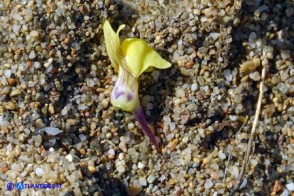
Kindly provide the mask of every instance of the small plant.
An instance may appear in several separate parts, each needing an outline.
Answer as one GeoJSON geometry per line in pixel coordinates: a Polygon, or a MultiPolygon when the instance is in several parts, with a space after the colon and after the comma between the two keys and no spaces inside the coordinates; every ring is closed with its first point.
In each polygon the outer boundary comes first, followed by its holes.
{"type": "Polygon", "coordinates": [[[153,67],[160,69],[164,69],[168,68],[172,65],[165,60],[143,40],[138,38],[128,38],[120,42],[119,33],[126,25],[120,25],[117,31],[118,32],[114,32],[109,22],[106,20],[103,27],[107,53],[114,68],[118,73],[118,78],[116,82],[113,90],[111,94],[111,101],[112,105],[117,107],[125,111],[133,113],[146,134],[147,135],[158,152],[161,152],[159,145],[145,118],[144,112],[140,104],[138,93],[138,77],[144,72],[148,72],[152,71],[153,67]]]}

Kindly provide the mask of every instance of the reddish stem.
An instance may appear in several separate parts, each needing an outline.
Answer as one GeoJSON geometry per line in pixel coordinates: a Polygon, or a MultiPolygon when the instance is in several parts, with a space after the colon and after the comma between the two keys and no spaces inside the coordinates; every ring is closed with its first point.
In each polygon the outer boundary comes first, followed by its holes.
{"type": "Polygon", "coordinates": [[[155,136],[149,126],[148,123],[145,118],[144,112],[140,104],[139,105],[136,109],[134,113],[134,114],[140,125],[145,133],[149,138],[151,142],[155,147],[158,153],[161,153],[161,150],[157,141],[156,140],[155,136]]]}

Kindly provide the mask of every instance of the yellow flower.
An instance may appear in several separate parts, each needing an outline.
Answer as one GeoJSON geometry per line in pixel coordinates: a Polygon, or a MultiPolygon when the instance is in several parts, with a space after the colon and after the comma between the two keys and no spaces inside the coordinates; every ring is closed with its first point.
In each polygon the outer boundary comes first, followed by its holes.
{"type": "Polygon", "coordinates": [[[111,101],[112,105],[117,107],[125,111],[132,112],[134,113],[142,127],[151,140],[155,146],[158,151],[159,147],[152,132],[149,127],[145,119],[143,111],[140,105],[138,93],[138,77],[144,72],[152,71],[153,67],[160,69],[165,69],[171,66],[171,64],[165,60],[143,40],[138,38],[128,38],[120,42],[119,33],[126,25],[120,25],[116,33],[112,28],[109,22],[105,21],[103,28],[106,47],[106,49],[112,65],[118,73],[118,78],[111,94],[111,101]]]}
{"type": "Polygon", "coordinates": [[[107,52],[112,64],[117,72],[120,66],[127,70],[131,74],[136,78],[140,76],[144,72],[153,70],[149,68],[155,67],[159,69],[164,69],[168,68],[172,65],[163,59],[157,52],[150,47],[148,45],[144,40],[136,38],[128,38],[123,41],[121,45],[119,37],[119,33],[126,25],[120,25],[116,33],[113,30],[109,22],[105,20],[104,27],[104,34],[107,52]]]}

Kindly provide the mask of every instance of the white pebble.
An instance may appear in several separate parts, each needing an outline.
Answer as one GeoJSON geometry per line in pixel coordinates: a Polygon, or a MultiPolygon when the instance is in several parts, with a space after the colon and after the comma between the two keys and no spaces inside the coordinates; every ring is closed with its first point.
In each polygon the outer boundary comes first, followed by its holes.
{"type": "Polygon", "coordinates": [[[17,33],[17,31],[18,33],[21,27],[21,25],[13,25],[13,32],[17,33]]]}
{"type": "Polygon", "coordinates": [[[45,126],[44,131],[50,135],[53,135],[54,136],[60,133],[62,133],[62,131],[60,129],[52,127],[46,127],[45,126]]]}
{"type": "Polygon", "coordinates": [[[176,91],[176,97],[179,97],[184,98],[185,97],[185,93],[183,89],[179,88],[177,88],[176,91]]]}
{"type": "Polygon", "coordinates": [[[193,83],[191,86],[191,91],[195,91],[198,90],[198,84],[197,83],[193,83]]]}
{"type": "Polygon", "coordinates": [[[6,147],[6,149],[8,152],[12,151],[12,144],[10,142],[6,147]]]}
{"type": "Polygon", "coordinates": [[[148,183],[153,183],[155,179],[155,176],[151,175],[149,175],[147,179],[148,183]]]}
{"type": "Polygon", "coordinates": [[[224,76],[226,79],[226,80],[230,82],[231,80],[232,82],[233,77],[230,70],[226,69],[228,70],[224,70],[224,76]]]}
{"type": "Polygon", "coordinates": [[[223,160],[226,159],[226,156],[221,150],[218,154],[219,158],[223,160]]]}
{"type": "Polygon", "coordinates": [[[207,179],[204,185],[205,190],[206,189],[210,189],[213,185],[213,182],[209,179],[207,179]]]}
{"type": "Polygon", "coordinates": [[[29,81],[28,83],[28,87],[31,87],[29,88],[34,87],[34,82],[33,81],[29,81]]]}
{"type": "Polygon", "coordinates": [[[49,58],[47,62],[45,64],[44,62],[44,67],[47,68],[52,64],[53,60],[53,58],[49,58]]]}
{"type": "Polygon", "coordinates": [[[174,133],[169,133],[171,134],[166,135],[166,139],[169,140],[173,138],[174,138],[174,133]]]}
{"type": "Polygon", "coordinates": [[[13,14],[12,17],[17,20],[22,20],[24,18],[18,14],[13,14]]]}
{"type": "Polygon", "coordinates": [[[80,134],[79,137],[81,141],[82,142],[86,140],[87,138],[84,134],[80,134]]]}
{"type": "Polygon", "coordinates": [[[120,165],[116,168],[119,173],[121,173],[125,172],[125,167],[122,165],[120,165]]]}
{"type": "Polygon", "coordinates": [[[244,178],[240,186],[240,189],[244,188],[247,184],[247,178],[244,178]]]}
{"type": "Polygon", "coordinates": [[[11,70],[6,70],[5,69],[4,74],[6,78],[10,78],[11,76],[11,72],[12,74],[11,70]]]}
{"type": "Polygon", "coordinates": [[[256,39],[257,35],[255,32],[251,32],[253,33],[250,33],[248,41],[251,43],[256,39]]]}
{"type": "Polygon", "coordinates": [[[142,169],[146,166],[141,162],[138,163],[138,168],[141,169],[142,169]]]}
{"type": "Polygon", "coordinates": [[[68,154],[65,158],[70,162],[74,161],[73,160],[73,156],[70,154],[68,154]]]}
{"type": "Polygon", "coordinates": [[[170,131],[173,131],[176,127],[175,123],[173,122],[171,122],[170,125],[170,131]]]}
{"type": "Polygon", "coordinates": [[[289,192],[286,188],[282,193],[281,196],[289,196],[289,192]]]}
{"type": "Polygon", "coordinates": [[[42,177],[43,176],[45,172],[44,171],[42,168],[37,167],[35,171],[35,172],[38,177],[42,177]]]}
{"type": "Polygon", "coordinates": [[[115,155],[115,153],[114,149],[109,149],[108,151],[108,155],[115,155]]]}
{"type": "Polygon", "coordinates": [[[0,128],[1,126],[5,126],[9,123],[8,122],[7,120],[3,118],[4,117],[0,115],[0,128]]]}
{"type": "Polygon", "coordinates": [[[173,55],[173,60],[177,61],[179,58],[180,57],[178,53],[176,51],[173,55]]]}
{"type": "Polygon", "coordinates": [[[235,115],[229,115],[229,119],[232,121],[236,121],[237,120],[237,116],[235,115]]]}
{"type": "Polygon", "coordinates": [[[214,41],[217,40],[220,34],[221,33],[213,32],[212,33],[211,32],[209,36],[213,38],[214,41]]]}
{"type": "Polygon", "coordinates": [[[258,71],[256,71],[254,72],[249,74],[249,76],[252,80],[257,81],[259,81],[261,79],[260,75],[258,71]]]}
{"type": "Polygon", "coordinates": [[[158,182],[159,181],[162,183],[166,178],[164,174],[158,178],[158,182]]]}
{"type": "Polygon", "coordinates": [[[169,116],[163,116],[164,126],[168,126],[171,122],[171,120],[169,116]]]}
{"type": "Polygon", "coordinates": [[[281,93],[286,94],[288,92],[288,88],[286,84],[281,82],[277,85],[277,87],[281,93]]]}
{"type": "Polygon", "coordinates": [[[64,107],[61,112],[62,115],[67,115],[68,112],[67,107],[64,107]]]}
{"type": "Polygon", "coordinates": [[[286,186],[289,191],[294,191],[294,182],[287,184],[286,186]]]}
{"type": "Polygon", "coordinates": [[[40,62],[35,61],[33,64],[33,66],[35,69],[39,69],[41,66],[40,62]]]}
{"type": "Polygon", "coordinates": [[[139,180],[140,185],[143,186],[147,186],[147,183],[146,178],[142,177],[140,177],[139,180]]]}
{"type": "Polygon", "coordinates": [[[36,56],[35,51],[31,51],[29,55],[29,59],[34,59],[36,56]]]}
{"type": "Polygon", "coordinates": [[[238,167],[234,166],[232,166],[232,168],[231,166],[229,170],[231,174],[231,175],[235,177],[236,178],[237,178],[239,174],[239,170],[238,167]]]}

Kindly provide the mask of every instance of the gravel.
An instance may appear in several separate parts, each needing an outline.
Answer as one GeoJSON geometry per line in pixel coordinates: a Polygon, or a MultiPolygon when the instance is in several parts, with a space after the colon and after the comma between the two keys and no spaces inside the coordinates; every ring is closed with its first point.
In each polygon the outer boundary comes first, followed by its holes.
{"type": "Polygon", "coordinates": [[[229,0],[217,1],[206,0],[202,1],[129,1],[123,0],[61,1],[23,0],[21,1],[0,1],[0,180],[0,190],[4,195],[19,194],[15,187],[11,192],[5,186],[10,182],[43,183],[62,184],[62,189],[23,189],[20,194],[66,194],[82,195],[228,195],[236,183],[241,170],[255,112],[262,67],[267,66],[261,114],[255,139],[255,151],[249,162],[241,188],[235,195],[293,195],[294,163],[294,65],[293,61],[294,45],[294,10],[293,1],[233,1],[229,0]],[[163,148],[163,154],[157,154],[132,115],[112,107],[109,97],[117,77],[106,54],[102,29],[102,24],[107,18],[115,28],[126,23],[126,27],[121,33],[121,38],[139,37],[145,40],[173,65],[167,70],[155,70],[140,77],[140,99],[148,121],[163,148]]]}

